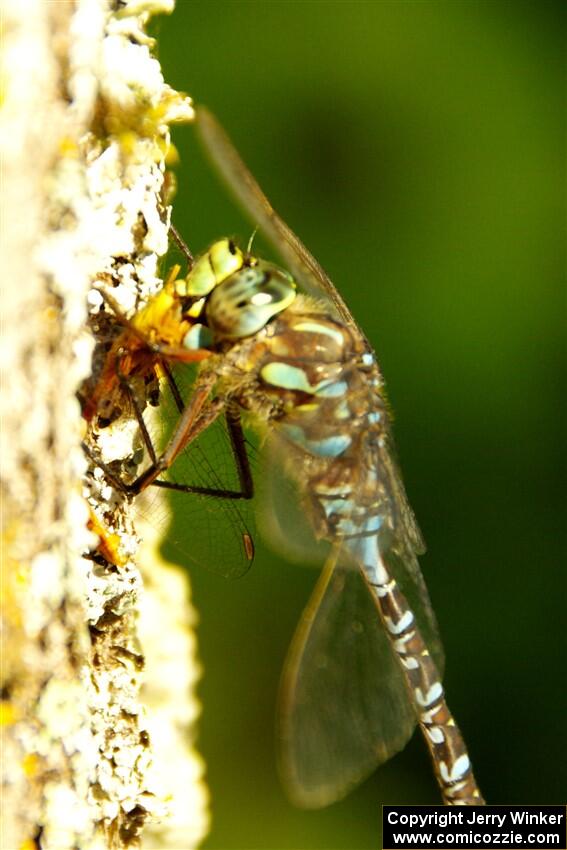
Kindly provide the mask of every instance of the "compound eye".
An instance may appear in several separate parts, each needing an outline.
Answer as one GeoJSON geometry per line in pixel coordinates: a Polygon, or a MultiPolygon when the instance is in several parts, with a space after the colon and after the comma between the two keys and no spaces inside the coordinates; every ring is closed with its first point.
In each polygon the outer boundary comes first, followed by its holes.
{"type": "Polygon", "coordinates": [[[216,336],[232,339],[237,339],[249,336],[259,331],[276,315],[284,310],[292,303],[296,294],[295,284],[280,268],[259,260],[252,266],[244,268],[230,277],[214,289],[208,298],[206,311],[209,326],[216,336]]]}
{"type": "Polygon", "coordinates": [[[232,239],[226,238],[215,242],[205,254],[198,258],[187,277],[185,295],[192,296],[205,296],[226,279],[243,267],[244,255],[232,239]]]}

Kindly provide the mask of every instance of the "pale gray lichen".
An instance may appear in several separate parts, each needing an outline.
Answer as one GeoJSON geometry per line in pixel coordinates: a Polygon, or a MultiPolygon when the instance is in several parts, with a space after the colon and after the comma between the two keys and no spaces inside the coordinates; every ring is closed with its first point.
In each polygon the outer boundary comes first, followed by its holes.
{"type": "MultiPolygon", "coordinates": [[[[197,674],[188,604],[179,605],[176,620],[163,615],[164,602],[149,604],[159,582],[147,560],[146,612],[160,620],[151,641],[184,647],[173,653],[176,688],[159,687],[160,665],[151,664],[144,674],[144,647],[136,633],[143,582],[136,560],[139,535],[133,527],[128,500],[112,488],[99,467],[90,467],[86,488],[90,515],[77,485],[88,464],[80,447],[84,428],[75,394],[90,371],[94,339],[83,330],[87,314],[102,313],[103,297],[90,287],[92,281],[113,280],[112,296],[129,314],[161,287],[156,263],[167,247],[168,213],[160,199],[171,121],[191,119],[191,102],[166,86],[144,27],[152,13],[171,10],[172,3],[147,0],[114,4],[99,0],[46,4],[41,0],[6,0],[1,147],[4,174],[3,207],[11,210],[5,235],[9,252],[4,267],[3,307],[7,333],[2,336],[2,412],[5,440],[2,447],[3,543],[5,549],[2,614],[6,637],[3,647],[2,685],[8,697],[3,707],[4,735],[2,846],[94,849],[135,843],[148,819],[172,818],[171,847],[195,847],[207,826],[201,764],[192,751],[188,730],[198,710],[191,695],[181,690],[192,687],[197,674]],[[176,706],[153,704],[149,721],[139,691],[144,679],[150,691],[176,706]],[[117,543],[116,562],[105,560],[100,534],[117,543]],[[94,560],[78,554],[101,546],[94,560]],[[170,744],[156,750],[151,737],[170,744]],[[174,788],[168,778],[181,777],[183,784],[174,788]],[[92,532],[86,528],[90,517],[99,523],[92,532]]],[[[104,461],[132,464],[139,443],[135,422],[125,414],[111,429],[92,428],[88,437],[104,461]]]]}
{"type": "Polygon", "coordinates": [[[145,588],[140,601],[139,636],[145,651],[147,675],[142,694],[147,714],[147,724],[154,747],[162,757],[154,760],[151,771],[151,787],[168,797],[168,817],[155,824],[150,824],[143,838],[143,847],[183,848],[196,846],[199,841],[203,823],[208,823],[208,796],[204,780],[204,763],[195,753],[195,726],[201,707],[195,696],[195,685],[200,675],[195,633],[187,628],[188,621],[194,626],[196,617],[188,595],[189,589],[184,576],[175,566],[155,557],[160,541],[155,529],[142,521],[138,520],[146,545],[141,554],[140,565],[143,571],[145,588]],[[164,619],[169,623],[165,634],[163,628],[164,619]],[[194,818],[197,811],[201,818],[194,818]]]}

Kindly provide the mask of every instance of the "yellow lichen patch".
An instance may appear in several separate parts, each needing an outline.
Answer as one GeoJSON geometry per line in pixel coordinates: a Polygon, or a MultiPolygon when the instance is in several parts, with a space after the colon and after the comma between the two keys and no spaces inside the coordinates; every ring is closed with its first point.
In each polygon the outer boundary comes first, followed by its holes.
{"type": "MultiPolygon", "coordinates": [[[[134,130],[122,130],[120,123],[117,123],[114,133],[115,134],[121,149],[124,154],[128,156],[133,154],[136,148],[139,138],[137,134],[134,130]]],[[[111,133],[113,132],[112,127],[113,123],[110,118],[107,123],[107,128],[111,133]]]]}
{"type": "Polygon", "coordinates": [[[166,166],[171,167],[177,165],[180,161],[180,156],[177,147],[170,141],[165,155],[165,162],[166,166]]]}
{"type": "Polygon", "coordinates": [[[29,778],[33,778],[37,774],[40,762],[38,756],[34,753],[27,753],[22,762],[22,768],[25,774],[29,778]]]}
{"type": "Polygon", "coordinates": [[[97,548],[100,553],[108,562],[119,567],[123,566],[127,563],[127,559],[120,550],[120,537],[116,534],[111,532],[106,528],[102,524],[92,509],[89,509],[90,516],[88,522],[88,529],[98,536],[99,540],[97,548]]]}
{"type": "Polygon", "coordinates": [[[0,726],[5,727],[13,725],[18,720],[18,713],[14,705],[5,700],[0,703],[0,726]]]}
{"type": "Polygon", "coordinates": [[[27,589],[29,574],[28,568],[12,555],[12,549],[15,544],[17,533],[16,526],[13,524],[5,530],[0,539],[0,561],[3,567],[0,576],[0,594],[2,615],[8,625],[14,628],[21,625],[22,620],[20,607],[18,600],[20,592],[27,589]]]}
{"type": "Polygon", "coordinates": [[[61,157],[72,158],[79,158],[79,146],[74,138],[67,136],[63,136],[59,141],[59,153],[61,157]]]}
{"type": "Polygon", "coordinates": [[[186,123],[194,120],[194,112],[192,104],[192,99],[186,94],[182,92],[178,92],[166,85],[159,103],[153,110],[152,117],[157,125],[162,126],[163,124],[178,123],[186,123]]]}
{"type": "Polygon", "coordinates": [[[141,140],[152,140],[156,146],[156,160],[161,160],[168,154],[171,147],[167,132],[169,124],[190,122],[194,115],[190,99],[187,95],[177,92],[166,86],[165,91],[160,101],[154,105],[141,95],[133,98],[129,103],[112,102],[109,98],[100,97],[96,112],[95,129],[97,121],[99,125],[97,135],[106,135],[116,138],[125,154],[131,153],[141,140]]]}

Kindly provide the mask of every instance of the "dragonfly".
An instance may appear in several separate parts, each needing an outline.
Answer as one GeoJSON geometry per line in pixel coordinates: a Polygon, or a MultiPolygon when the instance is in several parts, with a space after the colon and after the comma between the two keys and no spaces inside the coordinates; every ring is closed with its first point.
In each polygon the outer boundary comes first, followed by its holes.
{"type": "MultiPolygon", "coordinates": [[[[178,397],[179,421],[161,454],[148,447],[151,463],[126,489],[132,495],[163,481],[171,467],[220,417],[225,417],[239,470],[240,490],[219,492],[226,499],[251,498],[253,487],[240,422],[241,416],[262,435],[269,469],[281,469],[285,479],[292,482],[301,506],[292,521],[286,516],[277,482],[267,493],[274,497],[267,511],[277,516],[278,538],[301,545],[306,530],[297,524],[300,514],[312,540],[326,543],[324,567],[294,636],[281,680],[277,728],[280,774],[291,800],[301,806],[316,809],[342,798],[379,766],[406,746],[417,724],[424,736],[444,805],[476,805],[484,803],[473,773],[466,745],[446,702],[442,683],[443,651],[430,599],[416,558],[425,549],[396,464],[383,379],[372,347],[325,271],[275,211],[216,118],[204,106],[196,109],[196,127],[206,150],[226,184],[282,258],[287,270],[243,251],[230,239],[220,240],[192,264],[184,281],[165,284],[180,299],[175,308],[176,323],[185,322],[173,343],[157,339],[155,322],[149,315],[124,323],[143,348],[149,339],[152,368],[159,362],[167,370],[168,359],[199,363],[188,400],[178,397]]],[[[119,387],[127,388],[132,367],[124,343],[119,343],[97,406],[120,371],[119,387]]],[[[244,549],[251,556],[252,542],[243,531],[244,549]]],[[[213,488],[196,487],[196,494],[214,495],[213,488]]]]}
{"type": "Polygon", "coordinates": [[[203,362],[200,381],[217,381],[219,397],[255,414],[259,426],[270,425],[270,457],[278,460],[296,484],[313,536],[330,544],[330,553],[296,632],[283,673],[278,726],[281,774],[292,799],[302,806],[321,807],[341,798],[380,764],[404,747],[418,723],[426,742],[445,805],[476,805],[485,803],[474,776],[466,745],[446,702],[441,677],[443,654],[433,610],[416,558],[425,548],[395,461],[384,383],[373,349],[331,280],[308,250],[275,211],[217,119],[205,107],[199,107],[196,125],[207,152],[230,190],[283,259],[292,276],[287,286],[279,273],[259,263],[213,290],[206,307],[208,322],[222,341],[216,358],[203,362]],[[240,321],[251,312],[262,325],[253,331],[240,321]],[[267,322],[261,313],[269,296],[271,318],[267,322]],[[279,296],[270,284],[281,281],[279,296]],[[296,281],[308,296],[296,294],[296,281]]]}

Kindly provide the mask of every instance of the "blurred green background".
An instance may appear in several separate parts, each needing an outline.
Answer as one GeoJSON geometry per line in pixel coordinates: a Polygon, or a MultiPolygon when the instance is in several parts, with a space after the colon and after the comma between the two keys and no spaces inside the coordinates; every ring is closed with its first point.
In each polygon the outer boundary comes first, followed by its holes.
{"type": "MultiPolygon", "coordinates": [[[[422,564],[447,649],[447,697],[468,741],[480,785],[490,803],[556,803],[565,802],[565,520],[562,417],[564,300],[563,206],[564,16],[560,4],[512,2],[178,2],[173,16],[158,21],[159,54],[168,82],[211,107],[219,115],[272,201],[328,271],[376,348],[396,415],[395,432],[407,489],[429,547],[422,564]]],[[[315,579],[314,571],[284,564],[260,545],[255,566],[245,578],[232,582],[199,571],[191,574],[204,670],[200,746],[207,763],[214,818],[207,849],[241,848],[377,848],[381,804],[437,804],[438,795],[423,744],[419,738],[343,802],[321,812],[302,812],[289,806],[277,781],[273,748],[273,716],[278,677],[292,632],[315,579]]],[[[251,231],[200,155],[190,127],[173,135],[181,155],[174,220],[195,252],[227,232],[247,238],[251,231]]]]}

